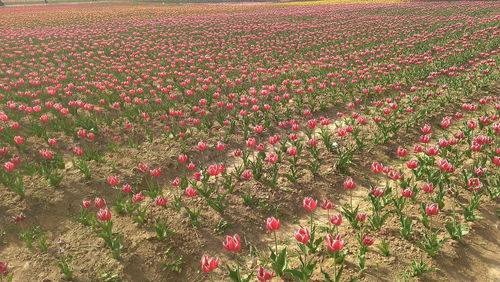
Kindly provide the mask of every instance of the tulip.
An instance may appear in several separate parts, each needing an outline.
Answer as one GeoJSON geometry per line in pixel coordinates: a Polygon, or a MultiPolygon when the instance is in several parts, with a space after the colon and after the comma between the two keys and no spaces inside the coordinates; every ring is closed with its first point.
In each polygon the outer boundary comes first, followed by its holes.
{"type": "Polygon", "coordinates": [[[176,177],[171,183],[172,186],[176,187],[180,185],[181,181],[182,180],[178,177],[176,177]]]}
{"type": "Polygon", "coordinates": [[[412,170],[417,168],[419,163],[418,162],[417,160],[412,159],[407,162],[407,166],[409,169],[413,169],[412,170]]]}
{"type": "Polygon", "coordinates": [[[20,163],[20,157],[12,157],[10,160],[12,163],[16,165],[20,163]]]}
{"type": "Polygon", "coordinates": [[[200,171],[201,172],[197,172],[193,174],[193,178],[197,181],[201,181],[203,178],[202,172],[200,171]]]}
{"type": "Polygon", "coordinates": [[[339,128],[337,132],[339,137],[345,136],[347,132],[346,131],[345,129],[341,128],[339,128]]]}
{"type": "Polygon", "coordinates": [[[427,124],[425,124],[424,127],[421,128],[422,133],[426,135],[431,133],[432,131],[431,126],[427,124]]]}
{"type": "Polygon", "coordinates": [[[109,176],[107,179],[108,183],[112,186],[116,186],[118,183],[118,177],[114,176],[109,176]]]}
{"type": "Polygon", "coordinates": [[[82,203],[82,207],[86,209],[87,209],[91,206],[91,202],[87,200],[83,200],[82,203]]]}
{"type": "Polygon", "coordinates": [[[108,208],[107,207],[104,209],[100,209],[98,213],[97,214],[97,218],[102,221],[109,221],[111,218],[111,213],[110,213],[108,208]]]}
{"type": "Polygon", "coordinates": [[[362,244],[367,247],[372,245],[374,243],[375,239],[376,238],[372,238],[368,237],[366,233],[362,235],[362,244]]]}
{"type": "Polygon", "coordinates": [[[96,208],[100,208],[106,205],[106,204],[105,200],[97,197],[94,200],[94,205],[96,208]]]}
{"type": "Polygon", "coordinates": [[[343,215],[339,214],[335,216],[330,216],[330,221],[333,225],[340,226],[342,222],[342,216],[343,215]]]}
{"type": "Polygon", "coordinates": [[[434,183],[427,183],[423,184],[422,188],[424,192],[429,193],[431,193],[432,192],[434,187],[433,184],[434,183]]]}
{"type": "Polygon", "coordinates": [[[479,124],[475,121],[468,121],[467,124],[468,128],[472,130],[474,130],[478,125],[479,124]]]}
{"type": "Polygon", "coordinates": [[[496,166],[500,166],[500,156],[496,156],[493,158],[493,162],[494,162],[496,166]]]}
{"type": "Polygon", "coordinates": [[[376,186],[370,191],[371,193],[371,194],[377,197],[382,197],[384,196],[386,191],[386,187],[382,188],[381,188],[377,186],[376,186]]]}
{"type": "Polygon", "coordinates": [[[280,220],[273,217],[271,217],[267,219],[266,224],[267,229],[271,232],[273,232],[274,236],[275,245],[276,255],[278,252],[277,243],[277,239],[276,232],[280,227],[280,220]]]}
{"type": "Polygon", "coordinates": [[[248,169],[249,170],[245,170],[242,174],[242,177],[248,179],[250,179],[252,176],[252,170],[248,169]]]}
{"type": "Polygon", "coordinates": [[[132,199],[134,203],[135,202],[142,202],[140,201],[144,200],[144,197],[142,193],[143,192],[139,192],[138,194],[133,195],[132,199]]]}
{"type": "Polygon", "coordinates": [[[423,147],[417,144],[414,146],[414,153],[419,153],[423,152],[423,147]]]}
{"type": "Polygon", "coordinates": [[[149,169],[149,165],[147,164],[139,163],[138,166],[138,170],[144,173],[148,171],[149,169]]]}
{"type": "Polygon", "coordinates": [[[154,177],[158,177],[160,176],[162,171],[161,172],[161,168],[156,168],[158,169],[151,169],[150,172],[151,176],[154,177]]]}
{"type": "Polygon", "coordinates": [[[397,153],[399,157],[403,157],[407,155],[407,150],[401,147],[400,146],[397,150],[397,153]]]}
{"type": "Polygon", "coordinates": [[[427,204],[426,207],[426,214],[430,216],[433,215],[437,215],[439,211],[439,208],[437,203],[433,203],[431,204],[427,204]]]}
{"type": "Polygon", "coordinates": [[[188,157],[186,156],[188,155],[184,155],[182,154],[178,156],[178,160],[180,163],[184,163],[186,162],[188,157]]]}
{"type": "Polygon", "coordinates": [[[274,271],[271,273],[265,271],[264,267],[260,266],[259,265],[259,269],[257,273],[257,277],[260,281],[264,282],[268,280],[271,280],[275,275],[274,271]]]}
{"type": "Polygon", "coordinates": [[[361,221],[359,222],[364,222],[366,218],[366,213],[357,213],[356,216],[356,220],[361,221]]]}
{"type": "Polygon", "coordinates": [[[451,124],[452,120],[451,117],[445,117],[441,122],[441,126],[444,128],[448,128],[451,124]]]}
{"type": "Polygon", "coordinates": [[[259,143],[256,148],[257,148],[257,150],[261,152],[264,151],[265,147],[263,143],[259,143]]]}
{"type": "Polygon", "coordinates": [[[448,146],[449,145],[448,141],[443,138],[441,138],[438,143],[438,144],[440,148],[444,148],[448,146]]]}
{"type": "Polygon", "coordinates": [[[413,191],[411,187],[409,187],[403,190],[402,191],[402,196],[406,198],[411,198],[413,197],[415,192],[413,191]]]}
{"type": "Polygon", "coordinates": [[[128,193],[127,194],[132,192],[132,189],[130,185],[129,184],[125,184],[122,186],[122,190],[124,193],[128,193]]]}
{"type": "Polygon", "coordinates": [[[197,192],[197,191],[190,186],[188,186],[185,191],[186,196],[191,197],[192,197],[196,196],[197,192]]]}
{"type": "Polygon", "coordinates": [[[221,151],[225,149],[226,147],[227,146],[223,143],[219,141],[216,145],[216,149],[219,151],[221,151]]]}
{"type": "Polygon", "coordinates": [[[446,171],[450,168],[451,164],[446,160],[439,160],[438,162],[438,166],[440,170],[446,171]]]}
{"type": "Polygon", "coordinates": [[[17,215],[12,217],[12,218],[16,223],[23,222],[24,222],[25,218],[24,214],[22,213],[21,213],[17,215]]]}
{"type": "Polygon", "coordinates": [[[4,169],[7,171],[11,171],[15,169],[15,167],[14,163],[13,163],[9,161],[4,164],[4,169]]]}
{"type": "Polygon", "coordinates": [[[474,171],[477,176],[481,176],[485,174],[487,170],[486,168],[478,167],[477,166],[474,170],[474,171]]]}
{"type": "Polygon", "coordinates": [[[201,268],[203,272],[208,273],[217,268],[219,263],[219,259],[218,257],[214,259],[215,258],[211,258],[206,255],[203,255],[201,261],[201,268]]]}
{"type": "Polygon", "coordinates": [[[337,235],[336,239],[333,239],[333,237],[329,232],[326,236],[326,243],[327,249],[331,252],[336,252],[342,250],[345,244],[343,240],[342,239],[340,234],[337,235]]]}
{"type": "Polygon", "coordinates": [[[344,188],[350,190],[350,205],[351,209],[353,207],[352,202],[352,190],[356,188],[356,185],[351,176],[344,181],[344,188]]]}
{"type": "Polygon", "coordinates": [[[277,161],[278,157],[279,156],[274,153],[270,153],[268,156],[268,161],[271,163],[275,163],[277,161]]]}
{"type": "Polygon", "coordinates": [[[299,242],[303,244],[307,244],[310,238],[310,234],[308,229],[306,228],[300,228],[302,229],[298,229],[295,233],[295,239],[299,242]]]}
{"type": "Polygon", "coordinates": [[[356,187],[356,185],[352,178],[353,177],[351,177],[347,178],[344,182],[344,188],[350,190],[355,189],[356,187]]]}
{"type": "Polygon", "coordinates": [[[246,142],[247,146],[250,147],[254,147],[256,143],[256,140],[253,138],[249,138],[246,142]]]}
{"type": "Polygon", "coordinates": [[[237,157],[243,156],[242,155],[242,151],[238,149],[237,148],[234,152],[234,156],[237,157]]]}
{"type": "Polygon", "coordinates": [[[0,275],[5,276],[7,276],[9,272],[8,271],[8,263],[0,262],[0,275]]]}
{"type": "Polygon", "coordinates": [[[279,229],[280,227],[280,220],[273,217],[271,217],[267,219],[266,224],[267,229],[271,232],[273,232],[279,229]]]}
{"type": "Polygon", "coordinates": [[[315,209],[317,205],[317,200],[315,200],[309,197],[305,197],[303,201],[303,206],[307,211],[311,211],[315,209]]]}
{"type": "Polygon", "coordinates": [[[480,178],[470,178],[467,183],[468,187],[469,190],[474,191],[480,190],[482,187],[482,185],[479,179],[480,178]]]}
{"type": "Polygon", "coordinates": [[[24,143],[24,138],[20,136],[15,136],[14,138],[14,142],[18,145],[20,145],[24,143]]]}
{"type": "Polygon", "coordinates": [[[371,166],[372,171],[377,174],[377,173],[381,173],[379,172],[383,171],[383,167],[380,163],[376,162],[373,162],[371,166]]]}
{"type": "Polygon", "coordinates": [[[238,252],[241,248],[241,242],[239,237],[238,234],[236,234],[232,237],[230,236],[226,236],[226,240],[227,241],[223,242],[223,247],[227,250],[231,252],[238,252]]]}
{"type": "Polygon", "coordinates": [[[156,205],[160,206],[165,207],[167,203],[167,197],[162,197],[164,196],[159,195],[155,200],[156,205]]]}
{"type": "Polygon", "coordinates": [[[335,209],[338,207],[331,202],[331,201],[326,198],[324,198],[322,202],[322,206],[321,204],[322,209],[328,210],[335,209]]]}
{"type": "Polygon", "coordinates": [[[196,167],[194,163],[192,162],[190,162],[187,167],[189,171],[190,170],[194,170],[196,167]]]}
{"type": "MultiPolygon", "coordinates": [[[[215,164],[210,166],[209,167],[207,171],[207,173],[211,176],[216,176],[218,175],[220,171],[218,166],[219,165],[215,164]]],[[[180,183],[180,178],[179,180],[179,185],[180,183]]]]}
{"type": "Polygon", "coordinates": [[[201,151],[205,150],[207,146],[206,143],[205,143],[202,141],[201,141],[197,144],[197,148],[200,152],[201,151]]]}
{"type": "Polygon", "coordinates": [[[435,147],[430,147],[426,149],[426,153],[431,156],[436,156],[439,152],[439,147],[437,146],[433,146],[435,147]]]}

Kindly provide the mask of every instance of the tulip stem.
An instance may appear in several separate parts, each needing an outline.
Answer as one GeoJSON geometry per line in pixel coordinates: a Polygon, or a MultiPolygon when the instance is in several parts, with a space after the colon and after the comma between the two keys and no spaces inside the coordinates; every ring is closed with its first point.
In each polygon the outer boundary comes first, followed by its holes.
{"type": "Polygon", "coordinates": [[[313,227],[313,210],[311,210],[311,214],[310,225],[310,230],[312,233],[313,227]]]}
{"type": "Polygon", "coordinates": [[[276,231],[274,231],[274,238],[275,242],[276,256],[278,253],[277,240],[276,231]]]}
{"type": "Polygon", "coordinates": [[[329,231],[332,230],[331,228],[330,213],[330,209],[327,210],[328,216],[328,222],[329,228],[328,229],[329,231]]]}
{"type": "Polygon", "coordinates": [[[350,189],[350,204],[351,210],[353,208],[352,197],[352,190],[354,189],[350,189]]]}
{"type": "Polygon", "coordinates": [[[335,251],[334,254],[334,281],[337,281],[336,277],[337,277],[336,263],[337,257],[337,251],[335,251]]]}
{"type": "Polygon", "coordinates": [[[453,214],[453,219],[455,225],[456,219],[456,213],[455,209],[456,199],[454,194],[453,196],[453,202],[452,206],[453,214]]]}

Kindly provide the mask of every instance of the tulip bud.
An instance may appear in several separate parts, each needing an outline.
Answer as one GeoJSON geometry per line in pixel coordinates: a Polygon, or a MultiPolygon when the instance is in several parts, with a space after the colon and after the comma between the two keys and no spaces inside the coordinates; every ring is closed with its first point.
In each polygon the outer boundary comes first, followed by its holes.
{"type": "Polygon", "coordinates": [[[280,227],[280,220],[273,217],[271,217],[267,219],[266,224],[267,229],[272,232],[278,230],[280,227]]]}
{"type": "Polygon", "coordinates": [[[307,244],[309,240],[310,236],[309,230],[306,228],[302,228],[295,232],[295,237],[297,241],[303,244],[307,244]]]}

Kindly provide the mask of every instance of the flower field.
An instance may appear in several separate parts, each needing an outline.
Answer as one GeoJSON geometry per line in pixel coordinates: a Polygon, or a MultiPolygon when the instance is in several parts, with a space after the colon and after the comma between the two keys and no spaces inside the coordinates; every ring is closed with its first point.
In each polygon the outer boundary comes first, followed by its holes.
{"type": "Polygon", "coordinates": [[[0,281],[464,281],[498,281],[500,277],[499,197],[500,193],[500,2],[431,2],[347,4],[343,1],[320,1],[311,3],[197,5],[175,5],[110,3],[0,8],[0,256],[0,281]]]}

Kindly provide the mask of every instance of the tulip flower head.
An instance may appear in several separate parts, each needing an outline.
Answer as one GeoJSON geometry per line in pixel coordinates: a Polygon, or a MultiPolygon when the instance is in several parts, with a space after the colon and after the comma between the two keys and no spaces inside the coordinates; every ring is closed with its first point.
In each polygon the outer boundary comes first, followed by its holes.
{"type": "Polygon", "coordinates": [[[197,195],[197,191],[190,186],[188,186],[185,191],[186,196],[191,197],[193,197],[197,195]]]}
{"type": "Polygon", "coordinates": [[[333,215],[329,218],[331,223],[337,226],[340,226],[342,222],[342,216],[343,215],[339,214],[334,216],[333,215]]]}
{"type": "Polygon", "coordinates": [[[434,187],[433,183],[425,183],[424,185],[423,183],[422,190],[426,193],[430,193],[432,192],[434,187]]]}
{"type": "Polygon", "coordinates": [[[356,188],[356,184],[352,178],[351,177],[347,178],[344,182],[344,188],[350,190],[354,189],[356,188]]]}
{"type": "Polygon", "coordinates": [[[307,244],[310,238],[310,234],[308,229],[306,228],[300,228],[302,229],[298,229],[295,233],[295,239],[299,242],[303,244],[307,244]]]}
{"type": "Polygon", "coordinates": [[[412,170],[417,168],[419,163],[418,162],[417,160],[412,159],[407,162],[407,166],[409,169],[413,169],[412,170]]]}
{"type": "Polygon", "coordinates": [[[280,227],[280,220],[273,217],[271,217],[267,219],[266,224],[267,229],[271,232],[278,230],[280,227]]]}
{"type": "Polygon", "coordinates": [[[167,203],[167,197],[164,197],[160,195],[156,197],[155,201],[156,205],[160,206],[165,207],[165,206],[167,203]]]}
{"type": "Polygon", "coordinates": [[[339,206],[333,204],[331,201],[326,198],[324,198],[322,202],[322,206],[321,204],[322,209],[327,210],[335,209],[339,206]]]}
{"type": "Polygon", "coordinates": [[[114,176],[109,176],[107,179],[108,183],[112,186],[116,186],[118,183],[118,177],[114,176]]]}
{"type": "Polygon", "coordinates": [[[3,276],[7,276],[9,272],[8,271],[8,263],[0,262],[0,275],[3,276]]]}
{"type": "Polygon", "coordinates": [[[414,194],[415,193],[411,187],[409,187],[403,190],[402,191],[402,196],[406,198],[413,198],[414,194]]]}
{"type": "Polygon", "coordinates": [[[326,237],[326,243],[327,249],[331,252],[336,252],[342,250],[345,244],[341,237],[341,236],[339,233],[335,239],[334,238],[331,234],[327,234],[326,237]]]}
{"type": "Polygon", "coordinates": [[[275,275],[275,273],[273,271],[272,273],[266,272],[263,266],[259,266],[259,270],[257,272],[257,277],[260,281],[264,282],[268,280],[271,280],[275,275]]]}
{"type": "Polygon", "coordinates": [[[238,252],[241,248],[241,242],[238,234],[236,234],[232,237],[230,236],[226,236],[226,240],[227,241],[223,242],[223,247],[227,250],[231,252],[238,252]]]}
{"type": "Polygon", "coordinates": [[[433,203],[431,204],[427,204],[426,207],[426,214],[430,216],[433,215],[437,215],[439,211],[439,208],[437,203],[433,203]]]}
{"type": "Polygon", "coordinates": [[[91,206],[91,202],[87,200],[83,200],[82,203],[82,207],[86,209],[87,209],[91,206]]]}
{"type": "Polygon", "coordinates": [[[405,157],[407,154],[407,150],[401,147],[400,146],[397,150],[397,153],[399,157],[405,157]]]}
{"type": "Polygon", "coordinates": [[[203,272],[208,273],[212,271],[218,267],[219,262],[219,258],[211,258],[207,255],[203,255],[201,259],[201,268],[203,272]]]}
{"type": "Polygon", "coordinates": [[[104,199],[97,197],[94,200],[94,205],[96,208],[100,208],[106,205],[106,201],[104,199]]]}
{"type": "Polygon", "coordinates": [[[104,209],[100,209],[98,213],[97,214],[97,218],[102,221],[109,221],[111,218],[111,214],[108,208],[107,207],[104,209]]]}
{"type": "Polygon", "coordinates": [[[365,246],[370,246],[374,243],[375,239],[376,238],[372,238],[368,237],[366,233],[362,235],[362,244],[365,246]]]}
{"type": "Polygon", "coordinates": [[[303,201],[303,206],[307,211],[311,211],[315,209],[317,205],[317,200],[312,199],[314,198],[306,197],[303,201]]]}

